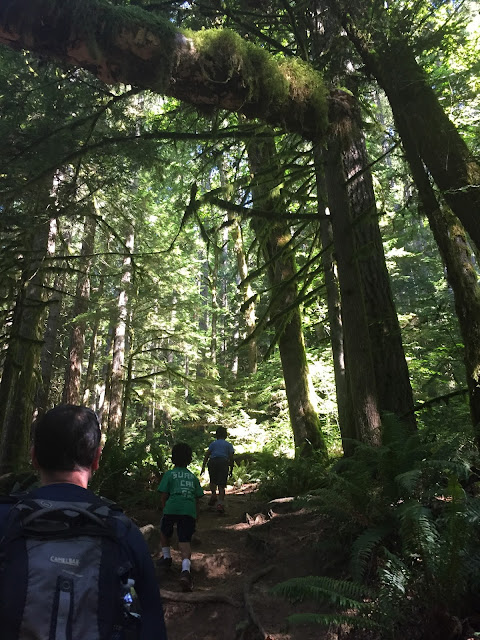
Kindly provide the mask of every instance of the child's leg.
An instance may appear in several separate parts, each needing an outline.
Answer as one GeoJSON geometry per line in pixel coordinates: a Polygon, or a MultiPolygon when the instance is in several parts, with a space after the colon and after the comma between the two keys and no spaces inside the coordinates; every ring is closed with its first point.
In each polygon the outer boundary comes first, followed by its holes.
{"type": "Polygon", "coordinates": [[[162,558],[158,562],[159,567],[169,568],[172,563],[171,552],[170,547],[171,537],[173,533],[173,523],[171,517],[163,515],[160,527],[160,539],[162,547],[162,558]]]}
{"type": "Polygon", "coordinates": [[[169,558],[171,557],[171,553],[170,548],[171,538],[166,536],[163,532],[164,531],[160,530],[160,539],[162,547],[162,554],[164,558],[169,558]]]}
{"type": "Polygon", "coordinates": [[[209,501],[210,506],[211,505],[215,504],[215,503],[217,499],[216,490],[217,490],[217,486],[215,483],[211,482],[210,483],[210,490],[212,495],[209,501]]]}
{"type": "Polygon", "coordinates": [[[182,561],[182,571],[185,570],[190,571],[191,567],[191,542],[179,542],[178,547],[181,555],[182,561]]]}
{"type": "Polygon", "coordinates": [[[191,541],[195,528],[196,523],[195,518],[188,516],[179,516],[177,527],[177,532],[179,543],[179,549],[182,559],[182,570],[180,578],[180,584],[183,591],[191,591],[193,587],[193,583],[190,571],[191,569],[191,541]]]}
{"type": "Polygon", "coordinates": [[[225,500],[225,495],[226,487],[224,486],[219,485],[218,488],[218,503],[222,506],[225,500]]]}

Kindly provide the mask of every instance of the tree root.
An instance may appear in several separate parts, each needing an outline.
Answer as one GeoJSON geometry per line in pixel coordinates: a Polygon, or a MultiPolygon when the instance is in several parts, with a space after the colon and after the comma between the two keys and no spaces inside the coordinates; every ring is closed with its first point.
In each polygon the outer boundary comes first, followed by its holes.
{"type": "Polygon", "coordinates": [[[244,593],[245,607],[249,618],[253,626],[258,630],[259,636],[262,640],[268,640],[269,636],[261,624],[253,608],[251,597],[251,591],[255,582],[274,569],[274,565],[270,565],[263,568],[248,578],[245,584],[244,593]]]}
{"type": "Polygon", "coordinates": [[[228,595],[212,592],[174,592],[161,589],[160,594],[163,600],[172,601],[193,603],[216,602],[222,602],[234,607],[242,607],[241,603],[236,601],[228,595]]]}

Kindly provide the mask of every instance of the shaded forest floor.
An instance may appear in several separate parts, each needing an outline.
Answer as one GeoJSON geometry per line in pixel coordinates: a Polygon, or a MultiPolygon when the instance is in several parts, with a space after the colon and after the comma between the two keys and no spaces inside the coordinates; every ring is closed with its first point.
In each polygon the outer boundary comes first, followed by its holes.
{"type": "MultiPolygon", "coordinates": [[[[316,552],[321,536],[322,522],[320,517],[304,510],[291,511],[290,503],[281,501],[261,505],[252,486],[237,490],[230,490],[227,496],[225,515],[220,515],[206,504],[208,496],[203,499],[196,533],[192,542],[192,574],[194,582],[194,592],[186,594],[182,593],[179,584],[181,560],[174,540],[172,544],[173,567],[169,571],[158,570],[159,583],[162,593],[169,640],[336,640],[338,635],[314,626],[289,626],[286,619],[291,613],[312,612],[314,605],[306,603],[292,603],[269,594],[271,587],[288,578],[321,573],[316,552]]],[[[153,511],[134,514],[139,525],[151,524],[158,526],[161,515],[153,511]]],[[[160,544],[153,537],[149,542],[155,560],[161,556],[160,544]]]]}

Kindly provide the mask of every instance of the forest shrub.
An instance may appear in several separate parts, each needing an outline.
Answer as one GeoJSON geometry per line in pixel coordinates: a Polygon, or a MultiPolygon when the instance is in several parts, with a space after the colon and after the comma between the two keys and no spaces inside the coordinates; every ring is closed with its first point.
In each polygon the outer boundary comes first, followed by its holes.
{"type": "MultiPolygon", "coordinates": [[[[385,421],[383,428],[383,445],[375,448],[359,444],[351,458],[341,460],[331,471],[320,476],[320,486],[304,499],[310,508],[316,508],[326,516],[325,531],[338,548],[348,549],[350,578],[342,585],[329,586],[324,580],[309,583],[286,581],[275,590],[288,597],[312,597],[312,586],[317,603],[326,599],[337,602],[340,612],[335,614],[338,620],[348,612],[351,624],[361,627],[379,625],[383,629],[382,637],[400,638],[405,635],[405,624],[411,625],[419,632],[411,632],[410,638],[422,637],[426,628],[439,624],[439,620],[457,621],[470,615],[473,597],[479,586],[480,550],[478,531],[480,516],[480,500],[465,489],[470,483],[471,466],[468,458],[463,458],[457,447],[434,445],[422,434],[411,434],[399,423],[392,419],[385,421]],[[338,592],[347,593],[356,593],[359,605],[354,607],[351,599],[339,600],[338,592]],[[366,585],[376,594],[366,599],[359,596],[366,585]],[[352,619],[352,607],[358,614],[352,619]],[[365,602],[368,610],[364,616],[365,602]]],[[[314,621],[329,624],[335,621],[330,613],[316,611],[308,618],[297,617],[291,621],[314,621]]]]}
{"type": "Polygon", "coordinates": [[[260,456],[258,461],[260,485],[259,493],[262,498],[273,499],[281,497],[300,496],[319,487],[324,480],[325,472],[325,466],[321,460],[314,457],[292,459],[274,456],[267,453],[260,456]]]}
{"type": "Polygon", "coordinates": [[[157,491],[157,487],[160,481],[161,474],[165,467],[164,461],[166,454],[165,447],[154,441],[147,444],[142,438],[124,446],[120,446],[112,440],[107,441],[103,450],[100,467],[91,480],[91,488],[102,495],[119,503],[122,507],[135,506],[155,507],[159,506],[159,495],[157,491]]]}

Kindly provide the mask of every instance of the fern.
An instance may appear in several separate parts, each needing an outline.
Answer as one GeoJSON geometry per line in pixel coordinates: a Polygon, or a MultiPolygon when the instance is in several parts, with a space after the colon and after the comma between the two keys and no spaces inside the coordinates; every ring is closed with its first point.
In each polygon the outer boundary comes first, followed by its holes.
{"type": "Polygon", "coordinates": [[[272,588],[273,595],[280,595],[292,600],[302,601],[306,599],[314,601],[318,603],[329,602],[333,604],[337,604],[343,607],[352,607],[359,610],[365,608],[365,604],[361,598],[368,596],[372,597],[372,592],[364,586],[350,581],[338,580],[323,576],[309,576],[300,578],[293,578],[279,584],[272,588]]]}
{"type": "Polygon", "coordinates": [[[354,580],[361,583],[363,580],[374,551],[379,544],[391,530],[391,526],[386,525],[375,528],[366,530],[361,535],[357,537],[352,546],[351,557],[351,573],[354,580]]]}
{"type": "Polygon", "coordinates": [[[288,622],[295,625],[306,624],[313,624],[322,626],[341,625],[348,625],[354,628],[369,630],[379,630],[385,628],[381,624],[366,616],[362,616],[341,614],[330,614],[306,613],[304,614],[293,614],[287,618],[288,622]]]}
{"type": "Polygon", "coordinates": [[[359,444],[350,458],[339,461],[321,480],[320,486],[311,490],[302,499],[310,508],[319,510],[325,517],[325,533],[330,535],[336,546],[350,549],[350,570],[352,581],[338,581],[317,577],[304,578],[285,582],[275,588],[274,593],[291,598],[312,600],[319,610],[323,602],[335,607],[335,612],[324,613],[319,611],[290,617],[291,622],[307,622],[325,625],[346,623],[359,628],[368,620],[374,628],[383,630],[382,636],[402,637],[402,624],[415,624],[421,633],[422,625],[428,624],[429,612],[441,611],[442,615],[463,617],[469,594],[480,590],[480,552],[478,538],[480,519],[480,499],[468,495],[461,484],[469,478],[471,464],[459,451],[436,441],[432,443],[420,433],[411,435],[400,422],[389,416],[383,426],[383,442],[381,448],[359,444]]]}

